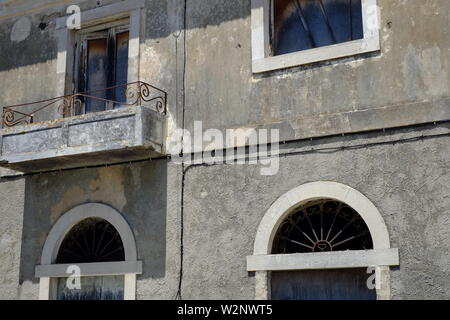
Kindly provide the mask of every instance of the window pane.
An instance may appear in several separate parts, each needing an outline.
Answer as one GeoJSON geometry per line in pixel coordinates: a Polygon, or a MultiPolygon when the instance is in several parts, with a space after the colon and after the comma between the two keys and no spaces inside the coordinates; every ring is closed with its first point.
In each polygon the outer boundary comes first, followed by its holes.
{"type": "Polygon", "coordinates": [[[97,97],[100,99],[90,98],[86,98],[86,112],[96,112],[105,110],[105,103],[102,99],[106,99],[106,91],[102,89],[107,88],[108,57],[107,59],[107,38],[103,39],[89,40],[87,51],[88,56],[87,63],[87,91],[91,92],[91,96],[97,97]]]}
{"type": "Polygon", "coordinates": [[[276,4],[275,9],[275,32],[278,36],[276,39],[277,54],[282,54],[313,48],[312,38],[309,37],[309,33],[305,30],[304,25],[299,18],[298,13],[293,2],[292,2],[285,5],[284,7],[276,4]]]}
{"type": "Polygon", "coordinates": [[[96,218],[88,218],[75,225],[65,237],[60,247],[57,258],[56,263],[65,264],[90,263],[103,262],[121,261],[125,260],[125,254],[123,244],[120,236],[116,229],[108,222],[102,219],[96,218]]]}
{"type": "Polygon", "coordinates": [[[362,9],[362,5],[361,0],[353,0],[351,1],[352,7],[352,38],[353,40],[362,39],[364,38],[363,28],[362,9]]]}
{"type": "Polygon", "coordinates": [[[57,300],[124,300],[124,276],[97,276],[95,277],[80,277],[81,285],[81,289],[79,290],[68,288],[67,283],[68,278],[62,278],[58,279],[57,300]]]}
{"type": "MultiPolygon", "coordinates": [[[[116,70],[115,85],[123,85],[127,83],[128,67],[128,58],[129,36],[129,32],[124,32],[117,35],[116,44],[117,44],[116,55],[115,68],[116,70]]],[[[116,89],[115,96],[115,100],[119,102],[126,103],[126,86],[123,86],[116,89]]]]}
{"type": "MultiPolygon", "coordinates": [[[[352,23],[351,19],[351,8],[349,5],[349,0],[322,0],[325,12],[326,12],[330,25],[330,26],[333,31],[337,43],[348,41],[352,41],[352,31],[351,27],[352,23]]],[[[355,3],[360,1],[354,1],[355,3]]]]}
{"type": "Polygon", "coordinates": [[[274,50],[276,55],[335,44],[363,38],[363,32],[361,0],[275,0],[274,7],[274,50]]]}
{"type": "Polygon", "coordinates": [[[293,211],[280,225],[274,239],[272,253],[276,254],[299,253],[355,250],[368,250],[373,248],[373,244],[370,232],[366,224],[359,214],[352,208],[342,202],[326,199],[309,202],[293,211]]]}
{"type": "MultiPolygon", "coordinates": [[[[298,7],[299,12],[305,17],[307,23],[311,33],[313,40],[314,47],[319,47],[328,45],[335,44],[334,38],[327,16],[326,12],[323,8],[321,1],[300,1],[300,5],[298,7]]],[[[336,12],[333,12],[333,16],[337,14],[336,12]]]]}

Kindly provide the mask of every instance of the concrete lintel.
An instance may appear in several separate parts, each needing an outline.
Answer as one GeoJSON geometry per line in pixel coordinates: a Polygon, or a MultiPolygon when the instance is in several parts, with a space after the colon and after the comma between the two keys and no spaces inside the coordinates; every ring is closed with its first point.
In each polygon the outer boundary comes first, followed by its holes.
{"type": "Polygon", "coordinates": [[[256,255],[247,257],[247,271],[275,271],[298,270],[334,269],[356,268],[374,266],[394,266],[399,265],[399,258],[398,249],[375,249],[377,250],[357,251],[350,251],[294,254],[272,255],[256,255]]]}
{"type": "Polygon", "coordinates": [[[64,264],[42,265],[37,265],[35,269],[35,278],[60,278],[72,276],[74,273],[67,272],[69,267],[76,266],[80,268],[81,272],[80,276],[109,276],[114,275],[137,274],[142,274],[142,261],[124,261],[120,262],[89,263],[77,264],[64,264]]]}

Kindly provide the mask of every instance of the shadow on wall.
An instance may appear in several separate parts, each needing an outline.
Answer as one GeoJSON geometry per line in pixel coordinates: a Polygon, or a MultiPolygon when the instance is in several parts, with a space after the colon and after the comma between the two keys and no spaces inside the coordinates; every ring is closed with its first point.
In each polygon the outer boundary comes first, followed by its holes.
{"type": "MultiPolygon", "coordinates": [[[[55,19],[67,15],[60,5],[40,11],[32,12],[26,15],[5,19],[0,16],[0,72],[30,65],[45,63],[52,60],[56,60],[58,51],[57,46],[57,35],[55,29],[55,19]]],[[[225,22],[250,17],[251,0],[187,0],[186,25],[187,29],[205,28],[209,26],[217,26],[225,22]]],[[[141,41],[149,39],[162,39],[178,33],[184,27],[184,0],[153,0],[146,2],[145,25],[146,34],[141,41]]],[[[82,11],[97,7],[95,2],[87,1],[79,4],[82,11]]]]}
{"type": "Polygon", "coordinates": [[[24,215],[20,264],[20,285],[27,281],[37,284],[40,280],[35,277],[35,266],[40,264],[42,250],[48,234],[52,227],[65,212],[81,204],[93,202],[106,204],[118,210],[129,224],[133,232],[136,241],[138,257],[144,263],[144,273],[137,278],[164,278],[166,274],[166,224],[167,202],[167,164],[165,160],[109,167],[81,169],[72,170],[58,173],[49,173],[26,177],[24,215]]]}

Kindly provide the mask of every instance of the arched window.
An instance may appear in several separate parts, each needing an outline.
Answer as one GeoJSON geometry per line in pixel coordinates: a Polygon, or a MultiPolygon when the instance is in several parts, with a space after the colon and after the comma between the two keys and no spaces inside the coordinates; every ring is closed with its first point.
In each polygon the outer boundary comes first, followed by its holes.
{"type": "MultiPolygon", "coordinates": [[[[373,248],[370,232],[365,222],[355,210],[342,202],[329,199],[322,199],[309,202],[297,208],[284,219],[275,236],[272,249],[272,254],[285,254],[327,252],[353,250],[369,250],[373,248]]],[[[371,300],[376,299],[376,292],[368,288],[367,283],[368,276],[366,268],[350,268],[346,269],[288,271],[271,272],[271,292],[272,299],[300,299],[304,300],[331,299],[346,299],[371,300]]]]}
{"type": "Polygon", "coordinates": [[[40,265],[36,266],[36,277],[40,278],[40,299],[77,300],[135,300],[136,286],[136,275],[142,273],[142,262],[138,261],[134,237],[128,224],[122,216],[114,209],[106,205],[95,203],[90,203],[78,206],[64,214],[51,229],[44,246],[40,265]]]}
{"type": "MultiPolygon", "coordinates": [[[[95,263],[121,261],[125,261],[125,254],[123,244],[120,236],[116,229],[110,223],[105,220],[97,218],[88,218],[75,225],[65,237],[60,247],[56,261],[57,264],[67,264],[78,265],[84,263],[95,263]]],[[[124,275],[116,275],[114,276],[93,276],[80,278],[80,286],[77,290],[67,286],[68,278],[58,278],[57,300],[123,300],[124,296],[124,275]]]]}
{"type": "Polygon", "coordinates": [[[272,254],[306,253],[311,252],[320,252],[353,250],[368,250],[373,249],[372,239],[368,228],[366,224],[359,214],[352,208],[342,202],[329,199],[322,199],[309,202],[295,210],[287,216],[280,226],[276,234],[273,245],[272,254]]]}
{"type": "Polygon", "coordinates": [[[389,283],[389,266],[399,264],[398,250],[390,248],[389,236],[383,220],[377,209],[363,194],[347,186],[333,182],[315,182],[300,186],[289,191],[274,202],[264,216],[258,228],[254,248],[254,255],[247,258],[247,270],[256,272],[256,299],[376,299],[386,299],[390,298],[389,283]]]}
{"type": "Polygon", "coordinates": [[[79,263],[125,261],[125,254],[122,240],[118,232],[110,223],[103,219],[95,218],[88,218],[75,225],[65,237],[62,243],[57,256],[56,263],[60,264],[79,263]]]}
{"type": "Polygon", "coordinates": [[[277,55],[326,46],[364,38],[363,28],[361,0],[274,0],[274,29],[275,55],[277,55]]]}

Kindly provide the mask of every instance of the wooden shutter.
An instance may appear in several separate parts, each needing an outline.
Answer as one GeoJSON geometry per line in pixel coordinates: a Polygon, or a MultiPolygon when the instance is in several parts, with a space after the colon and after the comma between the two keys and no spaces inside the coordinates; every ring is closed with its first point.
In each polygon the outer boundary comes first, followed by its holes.
{"type": "Polygon", "coordinates": [[[376,290],[369,289],[367,285],[367,280],[370,276],[363,267],[356,269],[326,270],[292,271],[272,272],[271,277],[271,294],[273,300],[376,300],[376,290]]]}

